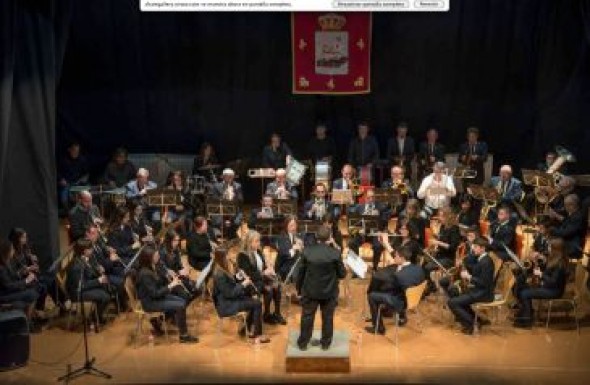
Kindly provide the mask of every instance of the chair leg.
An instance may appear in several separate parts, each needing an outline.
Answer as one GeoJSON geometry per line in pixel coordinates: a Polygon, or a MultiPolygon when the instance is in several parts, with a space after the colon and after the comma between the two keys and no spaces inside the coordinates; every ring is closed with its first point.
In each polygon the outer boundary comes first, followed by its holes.
{"type": "Polygon", "coordinates": [[[400,320],[399,314],[397,311],[395,314],[395,337],[394,335],[395,341],[395,345],[396,347],[400,346],[398,344],[399,324],[399,318],[400,320]]]}
{"type": "Polygon", "coordinates": [[[547,316],[546,325],[546,329],[548,329],[550,322],[552,306],[552,302],[553,301],[549,300],[547,316]]]}
{"type": "Polygon", "coordinates": [[[580,330],[578,317],[577,310],[577,304],[575,300],[572,301],[572,302],[574,314],[575,324],[576,322],[577,333],[579,337],[580,334],[580,330]]]}
{"type": "Polygon", "coordinates": [[[164,319],[163,325],[166,341],[169,345],[170,342],[168,330],[167,324],[164,319]]]}
{"type": "Polygon", "coordinates": [[[377,334],[378,326],[380,323],[381,317],[382,305],[380,305],[378,306],[376,322],[374,326],[374,335],[376,335],[377,334]]]}
{"type": "Polygon", "coordinates": [[[478,319],[478,315],[477,311],[474,311],[475,317],[474,316],[473,327],[473,333],[474,335],[478,335],[479,333],[478,319]]]}

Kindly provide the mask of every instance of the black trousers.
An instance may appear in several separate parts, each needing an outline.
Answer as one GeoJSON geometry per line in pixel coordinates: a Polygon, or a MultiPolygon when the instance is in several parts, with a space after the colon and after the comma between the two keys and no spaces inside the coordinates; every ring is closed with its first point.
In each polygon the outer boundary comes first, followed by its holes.
{"type": "MultiPolygon", "coordinates": [[[[109,303],[111,299],[111,296],[108,291],[102,288],[96,288],[94,289],[86,290],[82,291],[81,296],[81,301],[90,301],[95,303],[97,308],[98,316],[100,320],[103,320],[103,314],[109,303]]],[[[76,299],[74,300],[78,302],[78,297],[71,297],[76,299]]]]}
{"type": "Polygon", "coordinates": [[[264,314],[271,314],[271,302],[274,302],[274,314],[280,314],[281,310],[281,291],[280,287],[265,286],[264,285],[262,289],[263,296],[264,302],[264,314]]]}
{"type": "Polygon", "coordinates": [[[166,296],[158,300],[142,301],[142,306],[145,311],[152,312],[160,312],[175,314],[176,325],[179,329],[180,335],[186,335],[188,331],[186,319],[186,302],[181,298],[171,294],[167,294],[166,296]]]}
{"type": "Polygon", "coordinates": [[[262,321],[261,317],[262,311],[262,304],[259,299],[249,298],[245,298],[240,300],[238,305],[239,309],[238,312],[243,311],[247,311],[248,313],[247,320],[248,328],[251,334],[251,335],[258,336],[262,334],[262,321]]]}
{"type": "Polygon", "coordinates": [[[34,288],[27,288],[24,290],[4,294],[0,294],[0,304],[11,304],[15,308],[23,310],[23,311],[38,300],[39,295],[38,291],[34,288]]]}
{"type": "Polygon", "coordinates": [[[315,316],[318,306],[320,307],[322,320],[322,328],[321,345],[327,345],[331,344],[333,335],[333,318],[336,306],[337,306],[337,297],[326,299],[313,299],[304,296],[301,300],[302,311],[300,335],[298,339],[298,345],[303,346],[308,344],[312,336],[315,316]]]}

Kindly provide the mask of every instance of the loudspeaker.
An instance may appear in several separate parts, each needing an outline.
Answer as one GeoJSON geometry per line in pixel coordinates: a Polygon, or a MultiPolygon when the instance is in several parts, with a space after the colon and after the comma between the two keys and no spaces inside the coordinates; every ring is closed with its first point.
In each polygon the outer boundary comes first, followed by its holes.
{"type": "Polygon", "coordinates": [[[19,310],[9,310],[11,311],[0,312],[0,371],[5,371],[21,367],[26,365],[29,359],[30,349],[29,330],[27,318],[23,312],[19,310]]]}

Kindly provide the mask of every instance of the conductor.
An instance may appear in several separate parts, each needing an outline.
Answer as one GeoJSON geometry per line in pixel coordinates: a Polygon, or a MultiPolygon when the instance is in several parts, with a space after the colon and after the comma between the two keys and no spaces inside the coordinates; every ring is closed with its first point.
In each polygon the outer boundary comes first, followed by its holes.
{"type": "Polygon", "coordinates": [[[306,350],[312,335],[316,309],[320,307],[322,319],[322,334],[320,342],[322,350],[328,350],[331,344],[333,335],[333,317],[339,294],[339,279],[345,278],[346,272],[339,250],[333,248],[327,244],[331,236],[331,229],[326,226],[321,226],[317,233],[318,244],[305,248],[301,257],[301,270],[297,282],[297,288],[302,296],[301,301],[302,309],[300,334],[297,343],[300,350],[306,350]]]}

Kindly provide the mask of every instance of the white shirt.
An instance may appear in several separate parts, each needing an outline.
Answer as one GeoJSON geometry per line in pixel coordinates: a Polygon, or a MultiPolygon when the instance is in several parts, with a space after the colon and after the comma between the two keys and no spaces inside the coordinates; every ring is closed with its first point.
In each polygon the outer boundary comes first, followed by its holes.
{"type": "Polygon", "coordinates": [[[405,142],[405,138],[399,138],[399,137],[397,138],[398,148],[400,156],[403,155],[404,144],[405,142]]]}
{"type": "Polygon", "coordinates": [[[431,208],[438,209],[450,205],[450,198],[456,195],[456,191],[452,177],[444,174],[441,177],[441,181],[434,180],[434,172],[424,178],[417,193],[418,199],[425,199],[425,204],[431,208]],[[431,188],[441,188],[445,186],[448,191],[448,195],[440,194],[431,194],[428,190],[431,188]]]}
{"type": "Polygon", "coordinates": [[[264,270],[263,269],[263,262],[262,257],[257,253],[259,252],[255,252],[255,257],[257,268],[260,271],[264,270]]]}
{"type": "Polygon", "coordinates": [[[407,266],[408,266],[412,263],[408,261],[404,262],[403,264],[399,265],[398,264],[397,272],[401,271],[401,270],[407,266]]]}

